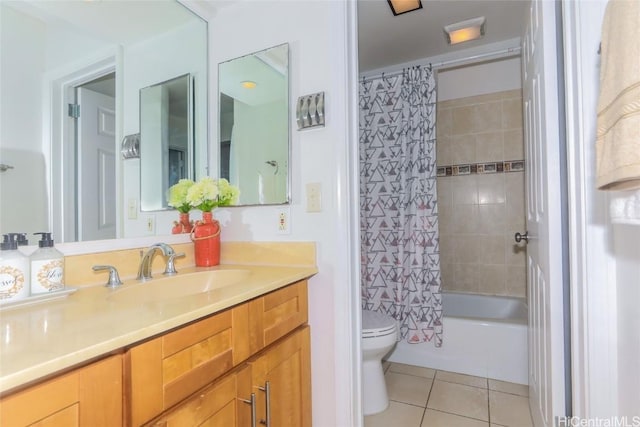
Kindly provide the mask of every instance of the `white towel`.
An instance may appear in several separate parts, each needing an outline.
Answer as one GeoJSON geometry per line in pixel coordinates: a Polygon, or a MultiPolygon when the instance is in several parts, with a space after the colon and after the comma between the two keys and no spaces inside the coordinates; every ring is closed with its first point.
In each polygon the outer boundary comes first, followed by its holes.
{"type": "Polygon", "coordinates": [[[596,149],[597,171],[597,188],[605,190],[627,190],[640,188],[640,0],[610,0],[605,12],[602,30],[601,54],[600,93],[598,104],[596,149]]]}
{"type": "Polygon", "coordinates": [[[625,224],[640,225],[640,190],[636,190],[632,191],[628,191],[612,193],[612,196],[610,204],[610,215],[612,223],[625,224]]]}

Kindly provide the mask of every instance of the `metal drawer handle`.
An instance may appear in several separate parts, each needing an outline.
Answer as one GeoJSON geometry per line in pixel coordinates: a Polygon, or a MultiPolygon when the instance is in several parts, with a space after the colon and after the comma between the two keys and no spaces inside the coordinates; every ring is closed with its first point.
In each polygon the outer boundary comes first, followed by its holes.
{"type": "Polygon", "coordinates": [[[243,399],[239,399],[243,402],[247,404],[251,405],[251,427],[256,427],[256,397],[255,393],[251,393],[250,399],[249,400],[243,399]]]}
{"type": "Polygon", "coordinates": [[[272,426],[271,425],[271,421],[270,400],[270,382],[266,381],[264,387],[258,387],[260,390],[265,392],[266,410],[266,418],[265,416],[266,420],[261,418],[260,423],[268,427],[272,426]]]}

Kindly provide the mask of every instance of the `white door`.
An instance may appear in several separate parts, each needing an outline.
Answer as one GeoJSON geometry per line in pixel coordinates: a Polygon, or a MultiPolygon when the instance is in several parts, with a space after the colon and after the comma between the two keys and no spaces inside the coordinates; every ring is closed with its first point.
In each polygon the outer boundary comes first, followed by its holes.
{"type": "Polygon", "coordinates": [[[78,88],[77,95],[77,102],[80,107],[77,130],[78,144],[78,165],[77,170],[78,178],[77,199],[78,223],[78,241],[108,239],[116,237],[116,207],[115,166],[115,101],[112,97],[95,92],[85,88],[78,88]]]}
{"type": "Polygon", "coordinates": [[[565,385],[563,304],[560,171],[557,56],[555,19],[556,15],[555,2],[543,0],[532,0],[526,32],[523,37],[522,61],[523,77],[523,106],[525,126],[526,192],[526,215],[529,240],[527,248],[527,278],[529,309],[529,374],[530,406],[535,426],[555,426],[555,416],[565,416],[565,385]]]}

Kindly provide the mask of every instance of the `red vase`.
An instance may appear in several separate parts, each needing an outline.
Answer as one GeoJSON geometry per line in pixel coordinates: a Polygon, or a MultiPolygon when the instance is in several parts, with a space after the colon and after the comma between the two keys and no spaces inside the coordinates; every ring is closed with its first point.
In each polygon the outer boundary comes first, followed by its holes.
{"type": "Polygon", "coordinates": [[[218,221],[213,219],[211,212],[202,212],[202,221],[197,221],[194,226],[191,232],[191,238],[194,243],[195,260],[196,266],[203,267],[208,267],[218,265],[220,261],[220,225],[218,221]]]}
{"type": "Polygon", "coordinates": [[[172,229],[172,234],[176,234],[191,233],[193,228],[193,224],[189,217],[189,212],[185,213],[179,213],[179,221],[174,221],[174,226],[172,229]]]}

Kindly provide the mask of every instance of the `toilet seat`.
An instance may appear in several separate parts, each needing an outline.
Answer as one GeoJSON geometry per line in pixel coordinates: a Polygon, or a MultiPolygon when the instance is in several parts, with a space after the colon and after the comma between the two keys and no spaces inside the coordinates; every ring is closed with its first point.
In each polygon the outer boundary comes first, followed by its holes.
{"type": "Polygon", "coordinates": [[[373,338],[383,336],[385,336],[396,333],[397,329],[395,320],[389,316],[382,313],[366,310],[362,310],[362,338],[373,338]]]}

